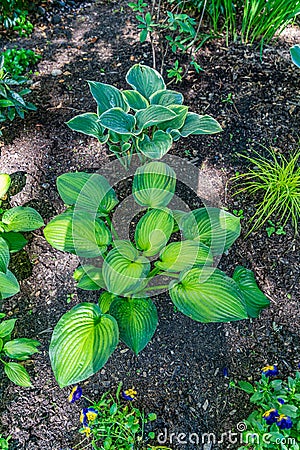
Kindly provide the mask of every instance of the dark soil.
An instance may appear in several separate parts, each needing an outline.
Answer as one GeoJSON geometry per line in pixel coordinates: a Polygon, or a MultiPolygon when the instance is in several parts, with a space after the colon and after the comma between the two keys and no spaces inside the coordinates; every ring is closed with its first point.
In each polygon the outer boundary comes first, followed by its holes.
{"type": "MultiPolygon", "coordinates": [[[[288,224],[285,235],[268,238],[264,229],[238,241],[221,261],[220,267],[231,275],[236,265],[241,264],[253,270],[260,287],[271,300],[271,307],[264,311],[259,319],[222,325],[196,323],[179,313],[175,313],[170,299],[163,295],[156,298],[159,315],[159,327],[150,344],[137,357],[121,344],[101,371],[82,384],[86,396],[96,400],[107,389],[115,390],[121,380],[126,388],[134,386],[139,393],[135,404],[149,412],[156,412],[159,419],[153,426],[156,433],[167,430],[168,438],[165,445],[175,449],[196,449],[202,446],[191,443],[180,444],[176,438],[181,433],[190,434],[216,433],[218,439],[231,430],[238,432],[238,423],[252,411],[245,395],[229,388],[229,380],[258,379],[261,366],[277,363],[282,375],[292,374],[299,365],[299,303],[300,299],[299,278],[299,241],[288,224]]],[[[64,208],[54,185],[57,176],[68,171],[98,171],[111,160],[105,147],[92,139],[69,130],[64,123],[78,113],[95,110],[95,106],[85,80],[99,80],[125,89],[125,74],[135,61],[152,65],[151,50],[148,43],[140,44],[126,2],[70,2],[62,10],[53,8],[37,19],[34,34],[28,39],[2,37],[2,47],[22,46],[35,49],[43,55],[34,79],[32,100],[38,107],[37,112],[28,114],[25,121],[17,120],[5,127],[1,155],[0,172],[26,174],[27,180],[24,189],[13,197],[13,205],[26,204],[36,207],[46,221],[64,208]]],[[[199,50],[198,63],[206,70],[198,75],[191,72],[176,89],[182,92],[191,111],[210,114],[222,124],[225,132],[213,137],[192,137],[177,144],[171,153],[189,160],[215,183],[223,206],[244,210],[244,230],[255,208],[254,198],[230,197],[231,185],[228,181],[235,172],[246,170],[247,164],[238,154],[249,154],[254,150],[265,152],[260,145],[272,146],[287,156],[298,147],[300,115],[299,72],[290,62],[289,48],[300,35],[293,28],[288,28],[283,36],[272,46],[266,46],[261,60],[258,48],[242,45],[231,45],[228,49],[220,39],[199,50]],[[231,93],[234,103],[224,102],[231,93]]],[[[21,293],[5,301],[2,308],[9,316],[18,317],[16,335],[37,338],[42,344],[40,353],[27,366],[34,384],[33,389],[22,389],[0,378],[2,434],[12,436],[12,449],[43,450],[67,450],[79,442],[79,412],[85,401],[70,406],[66,400],[70,389],[59,389],[52,373],[47,352],[52,330],[62,314],[84,299],[97,301],[97,294],[77,290],[71,276],[78,263],[77,257],[51,249],[40,231],[31,234],[26,251],[13,258],[13,266],[21,282],[21,293]],[[74,293],[69,305],[66,300],[74,293]]],[[[225,442],[204,449],[237,449],[239,445],[225,442]]],[[[188,203],[191,196],[179,185],[179,192],[188,203]]]]}

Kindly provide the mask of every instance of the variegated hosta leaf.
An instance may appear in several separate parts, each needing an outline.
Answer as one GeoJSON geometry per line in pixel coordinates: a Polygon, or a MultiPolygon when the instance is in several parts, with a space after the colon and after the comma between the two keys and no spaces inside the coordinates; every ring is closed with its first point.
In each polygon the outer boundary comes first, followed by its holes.
{"type": "Polygon", "coordinates": [[[23,231],[32,231],[43,226],[44,222],[42,218],[38,212],[34,209],[30,207],[23,207],[19,206],[10,209],[5,212],[2,217],[2,221],[6,226],[5,231],[12,231],[16,232],[23,231]]]}
{"type": "Polygon", "coordinates": [[[130,109],[120,90],[113,86],[99,82],[88,81],[89,87],[92,94],[97,103],[98,115],[100,115],[104,112],[112,108],[118,107],[126,112],[130,109]]]}
{"type": "Polygon", "coordinates": [[[249,316],[254,318],[258,317],[262,309],[270,305],[270,303],[268,299],[259,288],[255,280],[253,272],[241,266],[237,266],[234,272],[233,278],[238,285],[241,291],[245,301],[247,312],[249,316]]]}
{"type": "Polygon", "coordinates": [[[164,89],[166,90],[162,90],[158,91],[151,95],[150,99],[150,103],[164,106],[177,105],[181,105],[183,102],[183,95],[180,93],[172,90],[164,89]]]}
{"type": "Polygon", "coordinates": [[[298,45],[294,45],[294,46],[290,48],[290,52],[293,63],[299,68],[300,68],[300,46],[298,45]]]}
{"type": "Polygon", "coordinates": [[[138,91],[134,90],[125,90],[121,92],[124,95],[127,102],[132,110],[137,111],[148,107],[149,103],[147,99],[141,95],[138,91]]]}
{"type": "Polygon", "coordinates": [[[89,303],[83,303],[77,305],[61,317],[54,330],[51,341],[49,351],[52,368],[57,381],[61,388],[84,380],[95,373],[104,366],[108,359],[115,349],[119,340],[118,326],[115,319],[109,315],[103,315],[100,309],[97,305],[89,303]]]}
{"type": "Polygon", "coordinates": [[[14,275],[11,271],[7,270],[6,273],[4,273],[0,272],[0,299],[3,299],[8,298],[16,294],[20,291],[20,287],[18,281],[14,275]]]}
{"type": "Polygon", "coordinates": [[[8,245],[10,253],[14,253],[19,251],[24,248],[24,247],[28,242],[21,233],[13,232],[3,232],[5,233],[0,233],[0,237],[4,239],[8,245]]]}
{"type": "Polygon", "coordinates": [[[106,314],[109,310],[112,302],[117,298],[120,298],[115,295],[109,292],[105,291],[106,292],[103,292],[99,298],[98,303],[101,310],[103,314],[106,314]]]}
{"type": "Polygon", "coordinates": [[[125,112],[120,108],[113,108],[103,113],[100,117],[100,124],[104,127],[109,129],[116,133],[123,134],[131,135],[134,131],[135,123],[136,125],[136,120],[134,116],[125,112]]]}
{"type": "Polygon", "coordinates": [[[185,122],[188,111],[188,107],[183,105],[171,105],[173,106],[169,106],[169,109],[175,113],[177,115],[172,119],[170,120],[158,125],[158,128],[162,130],[166,130],[171,132],[172,130],[176,130],[183,126],[185,122]]]}
{"type": "Polygon", "coordinates": [[[192,134],[194,135],[207,134],[211,134],[218,133],[222,131],[222,129],[219,123],[209,115],[205,115],[201,116],[195,113],[188,113],[183,127],[179,130],[182,137],[186,137],[192,134]]]}
{"type": "Polygon", "coordinates": [[[92,216],[85,212],[70,209],[57,216],[48,223],[44,230],[44,234],[47,241],[56,249],[72,253],[82,257],[89,258],[98,257],[104,252],[111,241],[111,236],[110,232],[104,223],[99,219],[92,216]]]}
{"type": "Polygon", "coordinates": [[[5,196],[10,186],[11,182],[11,180],[10,175],[4,173],[0,173],[0,199],[5,196]]]}
{"type": "Polygon", "coordinates": [[[160,130],[157,130],[153,135],[152,140],[148,135],[144,135],[142,140],[137,141],[137,146],[140,152],[144,154],[147,157],[153,159],[160,159],[169,151],[172,146],[173,141],[170,134],[160,130]]]}
{"type": "Polygon", "coordinates": [[[4,274],[7,270],[10,259],[10,257],[9,248],[7,243],[4,239],[0,237],[0,272],[4,272],[4,274]]]}
{"type": "Polygon", "coordinates": [[[213,257],[208,247],[203,244],[202,243],[190,240],[170,243],[160,254],[160,261],[155,262],[155,266],[165,271],[172,272],[179,272],[196,266],[211,265],[213,262],[213,257]]]}
{"type": "Polygon", "coordinates": [[[108,138],[108,134],[104,135],[105,130],[100,124],[98,115],[94,113],[83,113],[85,114],[78,115],[73,118],[66,123],[70,129],[91,136],[95,137],[102,143],[107,142],[108,138]]]}
{"type": "Polygon", "coordinates": [[[91,265],[86,265],[78,267],[73,274],[73,278],[78,282],[77,287],[86,290],[98,290],[105,287],[105,285],[102,274],[102,269],[98,267],[91,265]]]}
{"type": "Polygon", "coordinates": [[[169,290],[172,301],[181,312],[194,320],[201,322],[228,322],[248,318],[242,295],[236,283],[221,271],[213,268],[203,267],[205,268],[194,268],[180,274],[179,281],[175,280],[170,283],[169,290]]]}
{"type": "Polygon", "coordinates": [[[148,207],[155,208],[168,205],[174,195],[176,184],[176,175],[173,169],[163,162],[151,162],[138,168],[134,176],[133,183],[133,195],[136,202],[140,205],[148,207]]]}
{"type": "Polygon", "coordinates": [[[120,339],[132,350],[137,354],[146,346],[153,336],[157,326],[158,320],[156,307],[150,299],[146,298],[141,298],[127,299],[117,298],[111,304],[109,312],[116,320],[118,324],[120,335],[120,339]]]}
{"type": "Polygon", "coordinates": [[[170,108],[158,105],[150,105],[148,108],[141,110],[136,113],[136,124],[138,129],[137,134],[146,128],[166,122],[171,120],[176,117],[176,113],[170,108]]]}
{"type": "Polygon", "coordinates": [[[142,290],[146,283],[146,278],[150,270],[150,264],[149,260],[140,254],[129,241],[115,241],[116,247],[110,251],[104,261],[102,271],[103,277],[108,291],[114,294],[126,296],[131,295],[142,290]]]}
{"type": "Polygon", "coordinates": [[[126,78],[127,83],[136,90],[143,96],[147,99],[149,99],[151,95],[160,90],[165,90],[166,88],[164,81],[161,75],[154,69],[144,65],[136,64],[131,67],[127,73],[126,78]]]}
{"type": "Polygon", "coordinates": [[[221,209],[210,207],[194,210],[183,217],[180,224],[185,239],[199,241],[208,246],[214,255],[220,255],[225,251],[230,248],[234,241],[239,237],[241,228],[239,218],[221,209]]]}
{"type": "Polygon", "coordinates": [[[97,214],[95,213],[107,215],[118,203],[115,191],[111,187],[106,178],[98,174],[93,174],[82,172],[77,172],[73,173],[65,173],[57,178],[57,187],[60,195],[65,204],[71,206],[76,205],[76,210],[82,210],[97,214]]]}
{"type": "Polygon", "coordinates": [[[172,233],[174,222],[172,212],[166,208],[164,209],[153,209],[147,212],[138,222],[135,232],[135,240],[137,248],[143,251],[143,254],[148,257],[157,254],[167,243],[172,233]]]}
{"type": "Polygon", "coordinates": [[[187,214],[188,214],[187,212],[179,210],[172,210],[174,221],[174,227],[173,232],[176,232],[180,230],[181,228],[181,222],[186,215],[187,214]]]}

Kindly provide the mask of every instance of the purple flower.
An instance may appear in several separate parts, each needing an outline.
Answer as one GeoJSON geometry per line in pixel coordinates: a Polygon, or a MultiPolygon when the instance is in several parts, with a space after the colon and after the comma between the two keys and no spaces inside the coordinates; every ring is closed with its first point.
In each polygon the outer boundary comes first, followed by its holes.
{"type": "Polygon", "coordinates": [[[98,411],[91,407],[87,408],[83,408],[81,412],[80,419],[80,421],[83,425],[83,427],[88,427],[90,421],[94,421],[96,418],[98,414],[98,411]]]}
{"type": "Polygon", "coordinates": [[[278,370],[277,365],[269,365],[262,368],[262,374],[266,376],[266,377],[275,376],[278,374],[278,370]]]}
{"type": "Polygon", "coordinates": [[[276,422],[279,416],[279,414],[277,410],[273,408],[265,412],[262,417],[266,422],[269,425],[271,425],[276,422]]]}
{"type": "Polygon", "coordinates": [[[81,389],[80,385],[76,385],[72,390],[68,398],[68,400],[70,403],[74,403],[75,401],[79,400],[82,395],[82,387],[81,389]]]}
{"type": "Polygon", "coordinates": [[[229,373],[227,367],[224,367],[223,370],[223,375],[224,377],[228,377],[229,375],[229,373]]]}
{"type": "Polygon", "coordinates": [[[279,428],[282,429],[288,429],[292,428],[293,424],[291,418],[288,416],[284,416],[286,415],[282,414],[277,418],[276,422],[279,428]]]}
{"type": "Polygon", "coordinates": [[[282,398],[278,398],[277,400],[282,406],[285,402],[282,398]]]}

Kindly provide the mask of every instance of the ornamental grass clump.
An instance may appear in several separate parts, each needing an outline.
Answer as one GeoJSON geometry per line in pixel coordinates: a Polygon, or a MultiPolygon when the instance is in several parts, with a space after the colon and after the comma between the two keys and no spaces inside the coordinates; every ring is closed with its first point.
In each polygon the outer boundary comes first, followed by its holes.
{"type": "Polygon", "coordinates": [[[240,155],[254,165],[248,172],[236,175],[233,179],[238,182],[236,191],[234,195],[245,193],[257,200],[255,213],[250,220],[250,228],[249,233],[262,227],[268,220],[272,218],[278,222],[284,227],[290,218],[296,235],[298,228],[298,224],[300,216],[300,168],[299,161],[300,153],[299,151],[290,157],[286,157],[281,154],[276,154],[274,149],[268,150],[269,158],[264,157],[255,151],[256,156],[251,157],[240,155]]]}

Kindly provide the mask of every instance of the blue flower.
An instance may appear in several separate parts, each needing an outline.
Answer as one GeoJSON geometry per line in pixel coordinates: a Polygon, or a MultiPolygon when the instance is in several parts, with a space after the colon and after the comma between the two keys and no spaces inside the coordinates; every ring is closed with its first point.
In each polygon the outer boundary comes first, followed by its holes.
{"type": "Polygon", "coordinates": [[[91,407],[87,408],[83,408],[81,412],[80,419],[80,421],[83,425],[83,427],[88,427],[90,421],[94,421],[96,418],[98,414],[98,411],[91,407]]]}
{"type": "Polygon", "coordinates": [[[285,402],[282,398],[278,398],[277,400],[281,405],[285,404],[285,402]]]}
{"type": "Polygon", "coordinates": [[[279,414],[277,410],[273,408],[265,412],[262,417],[266,422],[269,425],[271,425],[276,422],[279,416],[279,414]]]}
{"type": "Polygon", "coordinates": [[[262,374],[266,376],[267,377],[274,376],[278,374],[278,370],[277,365],[269,365],[262,368],[262,374]]]}
{"type": "Polygon", "coordinates": [[[293,423],[290,417],[283,414],[281,414],[277,419],[276,423],[280,429],[288,429],[292,428],[293,424],[293,423]]]}
{"type": "Polygon", "coordinates": [[[225,367],[223,369],[223,375],[224,377],[228,377],[229,375],[228,369],[225,367]]]}
{"type": "Polygon", "coordinates": [[[136,395],[137,395],[137,391],[134,390],[134,388],[130,389],[127,389],[129,390],[123,391],[121,392],[122,398],[128,401],[133,401],[136,395]]]}
{"type": "Polygon", "coordinates": [[[82,395],[82,388],[78,385],[76,385],[72,390],[68,398],[68,400],[70,403],[74,403],[75,401],[79,400],[82,395]]]}

